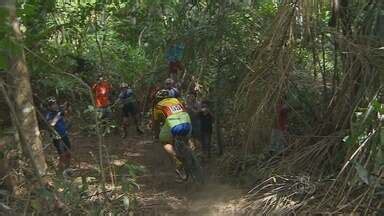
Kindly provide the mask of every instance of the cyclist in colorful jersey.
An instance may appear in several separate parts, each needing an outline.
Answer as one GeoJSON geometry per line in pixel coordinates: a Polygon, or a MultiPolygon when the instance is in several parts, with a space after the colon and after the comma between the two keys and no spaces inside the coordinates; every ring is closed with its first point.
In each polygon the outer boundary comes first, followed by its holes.
{"type": "Polygon", "coordinates": [[[189,137],[192,129],[191,120],[182,103],[178,99],[171,97],[167,89],[164,89],[157,92],[156,96],[157,102],[154,108],[153,118],[154,120],[154,127],[155,135],[163,145],[163,147],[170,157],[176,161],[176,174],[183,179],[187,178],[182,175],[181,169],[182,165],[180,161],[177,158],[176,153],[173,146],[174,139],[176,136],[183,137],[189,137]]]}
{"type": "Polygon", "coordinates": [[[48,111],[46,115],[46,120],[51,127],[53,127],[56,133],[53,137],[53,143],[56,148],[59,155],[59,169],[67,169],[70,165],[71,155],[70,148],[71,150],[71,145],[70,141],[68,137],[67,127],[66,123],[64,119],[65,108],[63,106],[59,106],[55,98],[53,97],[49,97],[47,103],[48,101],[48,111]]]}
{"type": "Polygon", "coordinates": [[[136,103],[136,99],[134,95],[133,89],[129,87],[127,83],[123,83],[120,85],[121,89],[117,100],[117,102],[122,104],[123,124],[123,129],[122,127],[123,132],[122,137],[125,138],[127,134],[127,130],[129,125],[129,117],[133,118],[134,122],[136,126],[136,131],[140,134],[144,133],[140,130],[137,117],[136,103]]]}
{"type": "Polygon", "coordinates": [[[97,83],[92,86],[92,89],[94,93],[95,97],[95,105],[97,109],[101,114],[101,118],[108,117],[112,116],[111,115],[111,111],[109,107],[110,103],[110,100],[111,86],[107,80],[105,80],[101,73],[98,76],[97,83]]]}

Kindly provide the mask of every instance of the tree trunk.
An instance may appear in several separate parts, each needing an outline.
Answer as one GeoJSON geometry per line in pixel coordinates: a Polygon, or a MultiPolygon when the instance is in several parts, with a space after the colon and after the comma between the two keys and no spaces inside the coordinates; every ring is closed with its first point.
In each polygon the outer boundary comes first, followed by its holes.
{"type": "Polygon", "coordinates": [[[224,107],[222,97],[223,99],[223,94],[222,90],[224,87],[223,66],[224,62],[224,49],[223,34],[225,26],[224,20],[225,12],[224,14],[225,5],[225,1],[223,4],[219,5],[217,17],[218,17],[218,30],[216,40],[218,41],[219,51],[218,64],[217,71],[217,75],[215,83],[215,99],[216,97],[215,104],[215,117],[214,115],[217,141],[218,148],[219,152],[218,151],[219,155],[222,155],[224,151],[223,135],[222,130],[222,124],[221,120],[224,111],[223,108],[224,107]]]}
{"type": "Polygon", "coordinates": [[[20,142],[24,153],[27,157],[31,159],[34,167],[40,175],[44,175],[46,172],[47,166],[43,152],[42,143],[40,135],[40,131],[38,125],[35,108],[33,104],[32,91],[30,83],[30,78],[26,63],[24,52],[22,47],[19,46],[22,40],[22,34],[20,30],[20,25],[16,16],[15,0],[12,0],[7,3],[0,3],[5,4],[8,9],[10,19],[10,25],[12,33],[11,43],[16,44],[8,52],[8,58],[9,74],[7,82],[8,86],[8,97],[12,99],[11,104],[8,104],[11,110],[15,112],[11,115],[14,119],[14,126],[19,128],[19,132],[18,136],[21,141],[23,136],[25,142],[20,142]]]}
{"type": "Polygon", "coordinates": [[[217,71],[218,75],[215,85],[215,90],[216,88],[215,95],[216,97],[214,107],[215,131],[216,129],[216,139],[218,147],[218,155],[222,155],[224,151],[223,137],[222,128],[222,124],[221,120],[223,117],[223,107],[224,107],[222,97],[223,94],[221,90],[223,87],[222,74],[221,76],[222,69],[220,65],[222,64],[222,59],[220,58],[219,62],[219,66],[217,71]]]}
{"type": "Polygon", "coordinates": [[[332,9],[331,17],[328,24],[331,27],[336,27],[337,25],[337,20],[339,16],[339,12],[340,6],[339,0],[333,0],[331,1],[332,9]]]}

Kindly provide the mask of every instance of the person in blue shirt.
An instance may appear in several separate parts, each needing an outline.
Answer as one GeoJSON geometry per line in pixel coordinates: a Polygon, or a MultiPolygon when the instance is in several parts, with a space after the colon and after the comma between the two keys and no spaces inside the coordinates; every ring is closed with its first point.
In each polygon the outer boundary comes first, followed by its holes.
{"type": "Polygon", "coordinates": [[[69,168],[70,164],[71,156],[70,148],[71,150],[71,144],[68,135],[67,126],[64,118],[65,108],[64,106],[59,106],[56,100],[57,99],[53,97],[49,97],[47,101],[48,105],[48,110],[46,114],[46,120],[50,126],[54,129],[53,143],[56,148],[59,155],[59,164],[58,162],[59,169],[64,169],[69,168]]]}
{"type": "Polygon", "coordinates": [[[123,119],[122,130],[122,136],[124,139],[127,135],[127,131],[129,124],[129,117],[131,117],[136,125],[136,129],[139,134],[143,133],[139,126],[137,115],[137,111],[136,104],[137,103],[132,87],[131,89],[127,83],[122,83],[120,86],[120,92],[118,98],[116,102],[122,104],[122,115],[123,119]]]}
{"type": "Polygon", "coordinates": [[[167,50],[166,54],[166,58],[168,62],[169,68],[169,75],[172,79],[177,80],[178,75],[179,71],[180,73],[184,68],[181,62],[182,56],[183,58],[184,45],[180,43],[177,43],[177,44],[170,45],[172,46],[167,50]]]}

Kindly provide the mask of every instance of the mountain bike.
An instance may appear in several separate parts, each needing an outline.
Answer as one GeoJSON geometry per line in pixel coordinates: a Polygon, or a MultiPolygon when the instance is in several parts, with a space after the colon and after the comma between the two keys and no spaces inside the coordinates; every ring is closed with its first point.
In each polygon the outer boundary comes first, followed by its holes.
{"type": "Polygon", "coordinates": [[[178,136],[179,137],[175,137],[174,147],[176,154],[178,158],[182,163],[186,176],[186,180],[191,180],[200,184],[203,184],[205,180],[203,172],[199,162],[191,149],[188,145],[188,140],[186,137],[178,136]]]}

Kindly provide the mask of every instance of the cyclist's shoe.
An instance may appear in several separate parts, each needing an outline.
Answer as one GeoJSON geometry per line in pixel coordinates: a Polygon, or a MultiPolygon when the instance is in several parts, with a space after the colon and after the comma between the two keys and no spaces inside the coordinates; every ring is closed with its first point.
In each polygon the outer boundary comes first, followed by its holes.
{"type": "Polygon", "coordinates": [[[136,129],[138,134],[140,135],[144,134],[144,133],[138,126],[136,129]]]}
{"type": "Polygon", "coordinates": [[[127,137],[127,133],[126,130],[122,130],[121,133],[121,138],[123,138],[123,139],[127,137]]]}
{"type": "Polygon", "coordinates": [[[179,169],[176,169],[175,171],[177,175],[176,182],[182,182],[187,181],[188,177],[185,172],[183,168],[179,169]]]}

